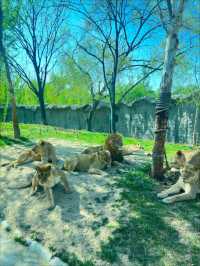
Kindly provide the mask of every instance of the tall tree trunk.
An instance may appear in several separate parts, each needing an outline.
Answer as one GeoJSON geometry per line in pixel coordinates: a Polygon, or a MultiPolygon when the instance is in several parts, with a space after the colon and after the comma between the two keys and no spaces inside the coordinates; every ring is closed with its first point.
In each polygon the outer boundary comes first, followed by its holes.
{"type": "Polygon", "coordinates": [[[116,125],[117,119],[116,110],[116,106],[115,102],[111,102],[110,107],[110,132],[112,133],[116,133],[116,125]]]}
{"type": "MultiPolygon", "coordinates": [[[[171,91],[175,61],[176,52],[178,47],[178,31],[180,26],[179,21],[172,22],[167,36],[165,52],[164,65],[160,87],[160,95],[159,99],[156,104],[155,123],[155,140],[152,155],[152,176],[158,180],[162,180],[164,176],[164,171],[163,164],[164,160],[165,142],[166,134],[168,119],[169,106],[171,97],[171,91]]],[[[180,19],[181,14],[177,14],[177,19],[180,19]]],[[[179,10],[183,12],[183,8],[179,10]]]]}
{"type": "Polygon", "coordinates": [[[15,138],[20,138],[20,130],[18,121],[17,117],[17,113],[16,100],[14,92],[13,84],[11,79],[10,70],[6,54],[6,51],[3,42],[3,14],[2,5],[2,1],[0,0],[0,54],[2,57],[5,67],[8,84],[9,92],[11,98],[12,112],[12,119],[14,135],[15,138]]]}
{"type": "Polygon", "coordinates": [[[112,85],[110,93],[110,132],[112,133],[116,133],[116,123],[118,120],[118,118],[116,112],[115,91],[115,78],[114,81],[113,80],[112,85]]]}
{"type": "Polygon", "coordinates": [[[44,98],[44,94],[40,89],[38,96],[38,97],[40,108],[42,123],[45,125],[47,125],[46,111],[45,107],[44,98]]]}
{"type": "Polygon", "coordinates": [[[198,145],[200,142],[200,131],[199,133],[200,125],[200,108],[197,104],[196,106],[195,118],[194,122],[193,137],[193,145],[198,145]]]}

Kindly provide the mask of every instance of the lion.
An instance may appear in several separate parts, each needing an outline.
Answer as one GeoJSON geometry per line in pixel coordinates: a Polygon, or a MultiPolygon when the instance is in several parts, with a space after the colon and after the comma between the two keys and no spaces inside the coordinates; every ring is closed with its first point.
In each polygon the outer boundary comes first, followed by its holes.
{"type": "Polygon", "coordinates": [[[184,153],[180,150],[178,150],[175,155],[174,159],[171,163],[170,165],[171,169],[169,169],[173,172],[179,171],[181,169],[185,166],[186,162],[186,157],[184,153]]]}
{"type": "Polygon", "coordinates": [[[170,164],[170,171],[173,172],[180,172],[181,169],[183,169],[186,163],[186,162],[190,161],[191,158],[194,158],[191,160],[193,160],[197,157],[195,156],[196,157],[193,156],[195,152],[194,150],[190,151],[184,151],[178,150],[175,155],[174,159],[170,164]]]}
{"type": "MultiPolygon", "coordinates": [[[[21,164],[28,163],[34,161],[41,161],[45,163],[50,162],[52,162],[54,165],[57,161],[57,159],[55,150],[54,146],[50,143],[46,141],[42,140],[40,140],[32,149],[22,152],[16,160],[10,163],[8,163],[9,166],[14,167],[21,164]]],[[[3,166],[7,165],[7,164],[5,164],[1,166],[3,166]]]]}
{"type": "Polygon", "coordinates": [[[111,155],[112,165],[117,165],[121,166],[121,163],[124,161],[129,164],[129,161],[123,159],[125,155],[130,155],[144,148],[139,144],[135,145],[131,145],[123,146],[123,140],[121,135],[117,133],[114,133],[109,135],[106,137],[104,145],[89,147],[85,149],[82,153],[83,154],[91,154],[100,151],[107,150],[109,151],[111,155]]]}
{"type": "Polygon", "coordinates": [[[65,159],[64,165],[63,169],[67,171],[87,172],[91,174],[101,174],[105,173],[101,170],[103,170],[110,167],[111,165],[111,155],[109,151],[105,150],[100,151],[89,154],[79,154],[72,157],[69,157],[65,159]]]}
{"type": "Polygon", "coordinates": [[[51,209],[55,207],[54,197],[53,195],[52,188],[57,184],[61,182],[62,182],[66,193],[72,191],[70,190],[66,175],[64,171],[55,167],[55,166],[48,163],[46,164],[41,164],[37,166],[36,167],[36,172],[33,178],[32,179],[32,187],[31,196],[35,194],[39,185],[42,186],[47,194],[50,205],[49,209],[51,209]]]}
{"type": "Polygon", "coordinates": [[[113,133],[113,134],[108,135],[105,141],[104,145],[91,147],[86,148],[82,153],[83,154],[90,154],[101,151],[106,150],[110,151],[112,163],[114,161],[122,162],[123,160],[123,148],[122,150],[123,142],[122,137],[121,135],[117,133],[113,133]]]}
{"type": "Polygon", "coordinates": [[[177,182],[168,189],[165,190],[160,193],[157,194],[158,198],[161,198],[164,203],[172,203],[178,201],[193,199],[195,199],[197,194],[200,193],[200,150],[197,151],[191,155],[190,159],[185,162],[185,165],[181,168],[180,172],[181,174],[177,182]],[[182,190],[185,192],[180,194],[176,194],[182,192],[180,191],[182,190]],[[171,196],[173,194],[177,195],[171,196]]]}
{"type": "Polygon", "coordinates": [[[101,151],[106,150],[107,150],[110,152],[112,161],[123,161],[123,157],[122,150],[123,142],[122,137],[121,135],[117,133],[113,133],[113,134],[108,135],[105,141],[104,145],[97,146],[91,147],[86,148],[82,153],[85,154],[90,154],[101,151]]]}
{"type": "Polygon", "coordinates": [[[56,163],[58,160],[56,156],[56,154],[55,147],[49,142],[42,140],[40,140],[38,144],[38,152],[41,156],[41,160],[43,163],[47,163],[50,162],[54,164],[56,164],[56,163]]]}

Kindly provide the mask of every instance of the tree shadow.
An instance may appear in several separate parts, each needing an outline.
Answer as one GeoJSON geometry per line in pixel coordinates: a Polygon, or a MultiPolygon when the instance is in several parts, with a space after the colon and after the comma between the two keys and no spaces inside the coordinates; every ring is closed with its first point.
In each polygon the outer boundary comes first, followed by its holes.
{"type": "MultiPolygon", "coordinates": [[[[155,193],[156,188],[158,184],[149,178],[144,172],[139,169],[122,176],[116,185],[119,187],[123,188],[121,200],[122,205],[126,200],[130,204],[127,215],[121,215],[118,221],[119,226],[113,232],[108,242],[102,243],[100,252],[98,255],[104,260],[110,263],[117,263],[120,265],[125,265],[121,260],[122,254],[126,256],[131,263],[136,263],[136,265],[163,265],[168,263],[168,265],[198,265],[200,257],[200,246],[196,243],[192,241],[186,244],[187,241],[183,241],[182,237],[176,227],[171,224],[170,219],[177,218],[177,215],[182,219],[188,220],[188,213],[185,206],[189,207],[191,203],[181,203],[175,206],[171,205],[172,206],[165,205],[157,200],[155,193]],[[169,261],[165,259],[169,256],[169,261]],[[174,257],[170,259],[171,254],[174,257]],[[179,207],[182,204],[182,208],[179,207]]],[[[194,201],[192,204],[197,213],[197,207],[194,201]]],[[[191,223],[191,218],[189,220],[191,223]]]]}
{"type": "Polygon", "coordinates": [[[25,137],[21,137],[20,139],[15,139],[10,137],[4,136],[0,136],[0,140],[4,141],[2,142],[9,146],[10,146],[14,144],[25,144],[23,145],[30,144],[30,146],[33,142],[29,139],[25,137]]]}

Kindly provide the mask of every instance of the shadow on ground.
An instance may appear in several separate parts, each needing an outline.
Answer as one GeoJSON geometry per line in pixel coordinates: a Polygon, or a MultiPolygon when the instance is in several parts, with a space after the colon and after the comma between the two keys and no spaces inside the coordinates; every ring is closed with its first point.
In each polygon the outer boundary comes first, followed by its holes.
{"type": "Polygon", "coordinates": [[[102,243],[101,247],[101,251],[98,255],[105,261],[111,264],[116,263],[119,265],[191,265],[199,265],[200,257],[200,239],[199,228],[194,223],[194,215],[199,213],[199,205],[198,201],[178,203],[171,205],[165,205],[157,200],[155,191],[158,190],[158,184],[150,179],[142,168],[131,172],[123,176],[116,185],[123,188],[121,202],[122,206],[125,200],[131,205],[126,217],[122,215],[118,221],[119,225],[117,229],[113,233],[108,242],[102,243]],[[123,256],[128,261],[124,263],[123,256]]]}

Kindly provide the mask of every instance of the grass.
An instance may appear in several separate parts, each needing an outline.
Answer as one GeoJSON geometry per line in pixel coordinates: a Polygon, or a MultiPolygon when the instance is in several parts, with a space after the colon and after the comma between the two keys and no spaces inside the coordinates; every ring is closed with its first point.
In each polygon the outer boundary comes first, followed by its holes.
{"type": "Polygon", "coordinates": [[[119,226],[114,231],[108,242],[102,243],[101,248],[101,252],[97,254],[103,260],[111,264],[124,265],[120,260],[121,254],[125,255],[132,264],[129,265],[154,265],[158,266],[179,265],[184,266],[193,265],[198,266],[200,259],[200,228],[194,222],[194,216],[199,213],[199,204],[195,201],[178,203],[171,205],[166,205],[157,200],[155,191],[159,189],[159,184],[148,177],[148,169],[136,169],[121,177],[116,186],[123,188],[121,199],[121,204],[123,207],[125,201],[129,203],[129,208],[126,216],[121,216],[118,222],[119,226]]]}
{"type": "MultiPolygon", "coordinates": [[[[55,138],[75,142],[93,144],[103,144],[107,134],[105,133],[90,132],[83,130],[65,130],[60,128],[56,128],[51,126],[47,126],[31,124],[20,124],[22,138],[20,142],[28,142],[32,140],[44,139],[49,138],[55,138]]],[[[2,136],[0,138],[0,147],[7,145],[11,145],[14,143],[20,143],[12,138],[13,134],[12,123],[3,123],[1,131],[2,136]]],[[[138,139],[131,137],[124,137],[124,145],[131,144],[139,144],[144,147],[144,151],[151,152],[153,145],[153,140],[148,140],[138,139]]],[[[166,143],[166,150],[169,157],[172,157],[176,151],[180,149],[183,150],[190,150],[191,148],[190,146],[182,144],[178,144],[166,143]]]]}
{"type": "MultiPolygon", "coordinates": [[[[115,186],[122,188],[121,198],[116,205],[126,206],[126,215],[122,214],[115,224],[110,224],[105,221],[100,225],[93,224],[98,233],[105,227],[112,229],[112,234],[108,241],[101,243],[101,248],[96,255],[96,259],[101,259],[104,265],[127,265],[120,260],[125,256],[130,263],[129,265],[150,266],[185,266],[192,265],[196,266],[200,265],[200,220],[197,224],[195,218],[199,213],[199,209],[200,205],[197,199],[189,202],[181,202],[170,205],[166,205],[159,201],[156,196],[157,191],[161,190],[160,184],[150,178],[148,174],[150,165],[134,168],[129,172],[119,177],[116,181],[115,186]]],[[[93,133],[85,131],[64,130],[48,126],[21,124],[22,140],[17,142],[29,143],[31,140],[35,140],[43,138],[56,138],[74,142],[93,144],[102,144],[108,134],[100,133],[93,133]]],[[[86,261],[81,261],[76,254],[71,253],[66,250],[62,250],[54,254],[72,266],[92,266],[96,264],[92,260],[86,261]]],[[[1,147],[15,143],[16,141],[12,139],[12,127],[10,123],[5,123],[3,129],[3,136],[0,140],[1,147]]],[[[124,138],[125,144],[141,144],[146,151],[151,151],[153,143],[151,140],[140,140],[132,138],[124,138]]],[[[188,150],[192,148],[186,145],[167,143],[167,150],[168,156],[172,156],[177,149],[188,150]]],[[[23,244],[27,244],[21,239],[14,239],[23,244]]]]}

